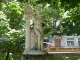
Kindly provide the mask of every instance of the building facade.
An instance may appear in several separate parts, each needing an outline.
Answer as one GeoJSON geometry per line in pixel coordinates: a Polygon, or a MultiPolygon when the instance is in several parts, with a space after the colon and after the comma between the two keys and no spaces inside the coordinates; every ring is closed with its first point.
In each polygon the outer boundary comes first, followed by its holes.
{"type": "Polygon", "coordinates": [[[52,39],[52,46],[53,48],[57,47],[64,48],[79,48],[80,46],[80,36],[53,36],[52,39]]]}

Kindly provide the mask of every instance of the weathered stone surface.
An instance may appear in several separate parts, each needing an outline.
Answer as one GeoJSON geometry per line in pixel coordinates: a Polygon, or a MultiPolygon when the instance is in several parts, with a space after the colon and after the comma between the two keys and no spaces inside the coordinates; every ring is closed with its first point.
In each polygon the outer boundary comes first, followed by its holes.
{"type": "Polygon", "coordinates": [[[47,54],[47,51],[43,50],[27,50],[22,54],[25,55],[42,55],[47,54]]]}

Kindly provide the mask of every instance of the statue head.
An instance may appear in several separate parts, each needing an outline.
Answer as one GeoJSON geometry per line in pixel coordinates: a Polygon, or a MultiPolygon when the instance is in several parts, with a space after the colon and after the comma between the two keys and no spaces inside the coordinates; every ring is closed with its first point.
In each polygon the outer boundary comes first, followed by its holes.
{"type": "Polygon", "coordinates": [[[42,9],[38,8],[36,10],[36,15],[40,15],[41,14],[41,10],[42,9]]]}
{"type": "Polygon", "coordinates": [[[32,10],[31,6],[26,6],[24,10],[24,14],[27,15],[28,14],[32,14],[32,10]]]}

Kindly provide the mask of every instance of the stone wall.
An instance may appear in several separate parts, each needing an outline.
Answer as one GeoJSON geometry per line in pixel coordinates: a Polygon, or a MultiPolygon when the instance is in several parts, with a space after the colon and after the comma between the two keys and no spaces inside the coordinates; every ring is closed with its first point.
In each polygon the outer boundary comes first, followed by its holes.
{"type": "Polygon", "coordinates": [[[43,55],[23,55],[22,60],[54,60],[54,55],[52,54],[47,54],[43,55]]]}

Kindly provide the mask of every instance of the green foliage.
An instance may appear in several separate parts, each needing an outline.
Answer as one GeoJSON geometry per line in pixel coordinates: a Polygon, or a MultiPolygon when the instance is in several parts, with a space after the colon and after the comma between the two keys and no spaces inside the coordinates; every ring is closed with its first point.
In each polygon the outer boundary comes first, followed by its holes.
{"type": "Polygon", "coordinates": [[[14,1],[11,2],[10,1],[6,7],[7,8],[5,12],[6,12],[7,18],[9,22],[10,26],[10,28],[15,29],[23,28],[22,27],[21,22],[23,22],[23,12],[22,5],[20,8],[20,3],[18,2],[14,2],[16,1],[12,2],[14,1]]]}
{"type": "MultiPolygon", "coordinates": [[[[20,60],[21,58],[21,54],[17,53],[12,54],[14,53],[12,53],[9,53],[9,55],[10,55],[8,60],[20,60]]],[[[6,56],[6,53],[0,53],[0,60],[4,60],[6,56]]]]}
{"type": "Polygon", "coordinates": [[[78,0],[72,1],[74,0],[60,0],[62,8],[63,7],[65,7],[65,10],[69,10],[69,9],[74,8],[79,5],[77,4],[80,4],[80,1],[78,0]]]}
{"type": "Polygon", "coordinates": [[[58,31],[62,31],[60,33],[64,35],[66,34],[67,35],[76,35],[74,34],[80,35],[80,31],[79,33],[80,29],[80,19],[79,14],[80,16],[80,12],[79,9],[80,11],[80,6],[78,5],[77,7],[71,8],[71,9],[64,12],[64,14],[61,13],[62,17],[62,22],[61,20],[60,24],[58,28],[58,31]]]}
{"type": "Polygon", "coordinates": [[[1,16],[0,21],[0,29],[1,27],[0,32],[0,37],[3,38],[7,38],[5,40],[7,41],[0,42],[0,51],[3,52],[3,51],[7,52],[9,49],[9,52],[15,52],[13,51],[18,52],[22,52],[19,50],[22,50],[24,45],[23,46],[24,42],[24,37],[23,32],[24,34],[23,30],[19,30],[17,29],[21,29],[23,25],[24,21],[23,22],[23,17],[22,13],[23,15],[23,11],[21,7],[20,9],[19,2],[13,2],[15,3],[11,2],[8,2],[8,5],[7,5],[3,3],[1,3],[1,6],[2,8],[0,12],[0,18],[1,16]],[[16,29],[18,30],[15,30],[16,29]]]}
{"type": "Polygon", "coordinates": [[[76,0],[76,2],[72,0],[29,0],[31,1],[27,0],[16,0],[18,1],[10,0],[0,0],[0,29],[1,27],[0,32],[0,37],[4,38],[2,37],[6,38],[6,41],[1,42],[0,45],[0,50],[3,49],[4,49],[6,52],[9,48],[11,53],[12,52],[15,51],[16,52],[22,49],[24,49],[24,45],[22,44],[24,44],[25,28],[24,29],[25,24],[24,17],[23,18],[24,12],[24,7],[27,5],[31,5],[33,10],[33,14],[35,14],[34,10],[38,7],[41,8],[42,12],[43,21],[42,24],[44,32],[46,36],[50,34],[56,35],[54,34],[61,35],[71,35],[75,34],[80,35],[80,16],[79,18],[80,14],[80,1],[78,0],[76,0]],[[59,20],[61,20],[60,24],[57,27],[56,24],[53,23],[59,20]]]}
{"type": "Polygon", "coordinates": [[[6,32],[7,33],[8,32],[9,24],[6,18],[6,14],[5,16],[4,12],[0,11],[0,18],[1,16],[0,21],[0,29],[1,27],[0,32],[0,37],[4,36],[6,32]]]}
{"type": "Polygon", "coordinates": [[[2,54],[0,54],[0,60],[4,60],[6,55],[6,53],[2,54]]]}
{"type": "MultiPolygon", "coordinates": [[[[30,5],[31,5],[33,10],[33,14],[35,14],[34,10],[38,7],[40,7],[42,11],[43,22],[42,23],[43,29],[46,36],[51,35],[51,34],[54,35],[74,35],[72,34],[76,35],[74,34],[80,35],[80,16],[79,18],[80,14],[80,1],[78,0],[72,1],[74,0],[29,0],[31,1],[27,0],[16,0],[18,1],[10,0],[0,0],[0,29],[1,27],[0,32],[0,36],[1,38],[5,38],[6,40],[7,41],[0,42],[0,52],[7,52],[3,55],[5,55],[5,57],[2,55],[0,55],[0,59],[3,58],[5,58],[7,54],[8,50],[10,52],[8,53],[22,52],[24,49],[25,32],[25,27],[24,29],[25,24],[24,17],[23,18],[24,12],[24,7],[29,4],[30,5]],[[57,27],[56,24],[54,24],[54,23],[59,20],[61,21],[59,25],[57,27]]],[[[10,55],[9,53],[9,59],[11,60],[13,57],[17,59],[18,58],[12,55],[14,54],[10,55]]],[[[62,59],[60,60],[65,60],[64,58],[60,57],[55,57],[56,60],[62,59]]],[[[74,60],[78,58],[68,58],[74,60]]],[[[17,56],[19,56],[18,53],[17,56]]],[[[19,58],[18,60],[20,60],[19,58]]]]}
{"type": "Polygon", "coordinates": [[[13,31],[9,31],[6,35],[6,42],[4,39],[4,41],[0,43],[1,47],[0,45],[0,50],[2,49],[5,49],[3,50],[7,52],[9,48],[10,52],[21,52],[20,49],[21,51],[24,47],[24,36],[21,34],[22,33],[14,30],[13,31]],[[5,47],[6,48],[4,48],[4,47],[5,47]]]}

